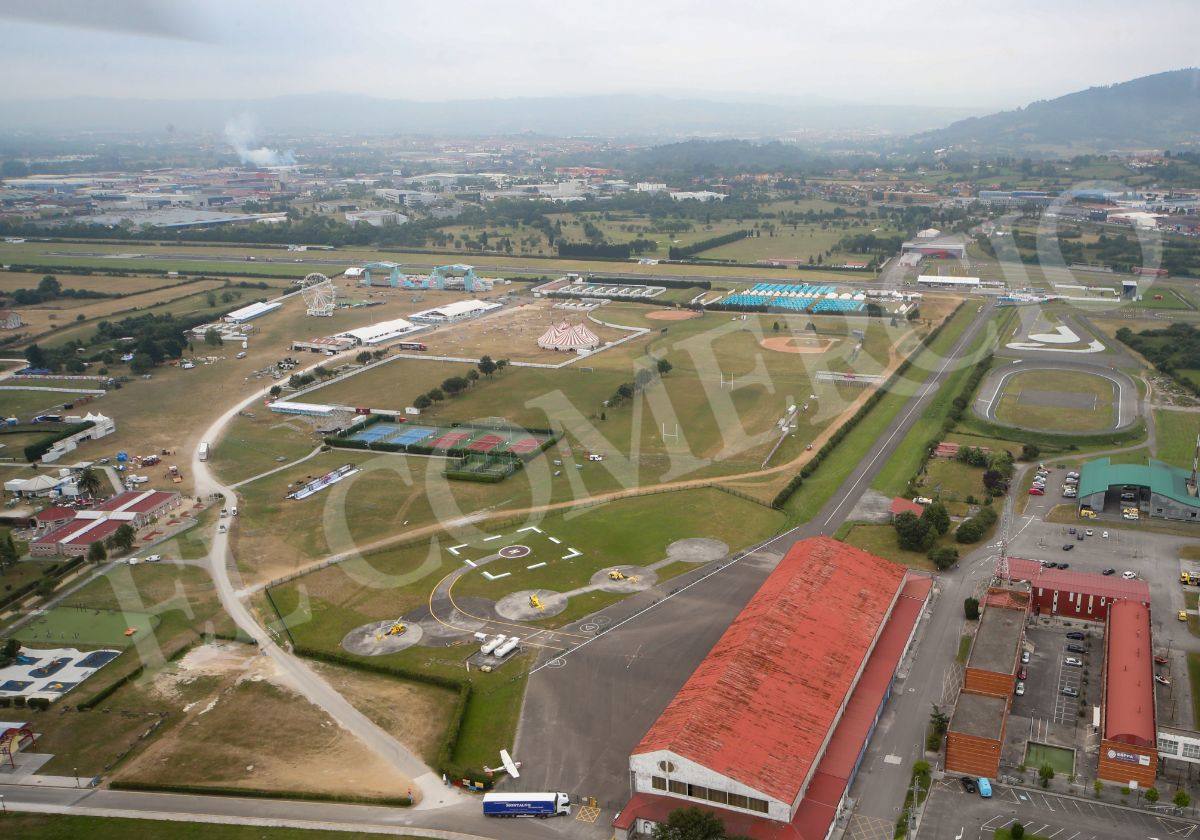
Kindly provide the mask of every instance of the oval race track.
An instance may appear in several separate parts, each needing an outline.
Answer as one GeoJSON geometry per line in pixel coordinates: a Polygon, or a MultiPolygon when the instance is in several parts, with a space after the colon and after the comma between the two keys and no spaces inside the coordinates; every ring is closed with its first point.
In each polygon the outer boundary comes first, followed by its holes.
{"type": "Polygon", "coordinates": [[[1130,376],[1114,368],[1079,362],[1060,361],[1020,360],[992,369],[980,388],[979,394],[972,407],[975,414],[988,421],[1002,425],[1012,425],[997,419],[995,413],[1006,382],[1016,374],[1042,370],[1090,374],[1106,379],[1114,384],[1115,393],[1113,409],[1114,422],[1108,430],[1119,430],[1130,426],[1138,420],[1141,408],[1136,384],[1130,376]]]}

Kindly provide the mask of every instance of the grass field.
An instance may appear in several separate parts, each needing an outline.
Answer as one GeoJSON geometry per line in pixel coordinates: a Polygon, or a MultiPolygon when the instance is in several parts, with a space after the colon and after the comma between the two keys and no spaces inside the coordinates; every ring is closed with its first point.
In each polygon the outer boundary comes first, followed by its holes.
{"type": "MultiPolygon", "coordinates": [[[[188,281],[186,277],[159,275],[131,276],[107,276],[95,273],[83,275],[54,272],[54,275],[64,289],[73,289],[123,295],[137,294],[161,287],[179,284],[188,281]]],[[[11,292],[19,288],[32,289],[36,287],[45,273],[42,272],[20,272],[0,270],[0,292],[11,292]]],[[[69,304],[70,300],[64,300],[60,303],[69,304]]]]}
{"type": "Polygon", "coordinates": [[[1113,423],[1113,402],[1115,398],[1115,388],[1112,382],[1099,376],[1075,371],[1038,370],[1017,373],[1005,381],[995,412],[997,422],[1049,432],[1095,432],[1110,429],[1113,423]],[[1057,405],[1048,405],[1022,400],[1021,396],[1024,391],[1059,394],[1065,401],[1057,405]],[[1073,398],[1094,401],[1090,407],[1076,406],[1069,401],[1073,398]]]}
{"type": "Polygon", "coordinates": [[[1155,454],[1158,459],[1183,469],[1190,469],[1195,451],[1197,435],[1200,431],[1200,413],[1154,409],[1154,416],[1157,450],[1155,454]]]}
{"type": "MultiPolygon", "coordinates": [[[[856,523],[850,528],[843,541],[863,550],[912,568],[932,571],[934,567],[925,552],[904,550],[898,547],[896,532],[892,524],[872,524],[856,523]]],[[[938,539],[934,547],[946,546],[955,547],[953,536],[953,527],[948,534],[938,539]]]]}
{"type": "Polygon", "coordinates": [[[1193,717],[1193,721],[1200,721],[1200,653],[1191,652],[1187,653],[1187,666],[1193,717]]]}
{"type": "Polygon", "coordinates": [[[158,623],[157,617],[149,614],[131,611],[110,611],[70,606],[58,606],[27,624],[14,635],[24,643],[42,645],[126,647],[151,634],[158,623]],[[125,636],[127,629],[133,629],[137,632],[130,636],[125,636]]]}
{"type": "MultiPolygon", "coordinates": [[[[26,422],[39,413],[60,407],[66,402],[71,401],[72,394],[45,391],[7,390],[0,390],[0,412],[5,418],[15,416],[22,421],[26,422]]],[[[16,387],[20,381],[9,380],[2,382],[5,386],[16,387]]],[[[0,436],[0,443],[6,443],[4,436],[0,436]]]]}
{"type": "Polygon", "coordinates": [[[1074,774],[1075,755],[1073,750],[1029,741],[1024,764],[1035,769],[1049,763],[1053,768],[1056,774],[1067,776],[1074,774]]]}
{"type": "MultiPolygon", "coordinates": [[[[0,819],[0,823],[11,836],[32,840],[79,840],[82,836],[94,840],[126,840],[132,836],[141,840],[345,840],[348,832],[265,827],[254,825],[227,825],[212,823],[95,817],[67,815],[17,813],[10,808],[8,814],[0,819]]],[[[389,835],[396,840],[419,840],[409,835],[389,835]]]]}

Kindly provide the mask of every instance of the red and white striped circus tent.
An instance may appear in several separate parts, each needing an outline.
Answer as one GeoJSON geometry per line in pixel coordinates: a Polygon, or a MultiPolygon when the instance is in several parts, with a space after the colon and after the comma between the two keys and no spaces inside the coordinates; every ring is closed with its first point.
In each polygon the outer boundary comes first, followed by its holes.
{"type": "Polygon", "coordinates": [[[564,321],[557,325],[551,326],[537,341],[539,348],[560,351],[567,351],[584,352],[594,350],[600,346],[600,338],[582,324],[571,325],[564,321]]]}

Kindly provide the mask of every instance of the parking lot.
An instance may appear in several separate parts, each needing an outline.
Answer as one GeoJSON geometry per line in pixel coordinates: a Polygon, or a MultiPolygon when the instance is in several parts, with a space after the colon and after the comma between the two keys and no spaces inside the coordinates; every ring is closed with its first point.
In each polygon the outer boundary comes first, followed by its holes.
{"type": "Polygon", "coordinates": [[[1012,713],[1038,721],[1047,720],[1060,724],[1074,725],[1078,719],[1079,710],[1088,708],[1089,693],[1098,687],[1099,658],[1102,654],[1099,630],[1087,630],[1088,640],[1067,639],[1066,632],[1080,632],[1080,628],[1042,627],[1028,627],[1026,632],[1027,648],[1031,647],[1030,662],[1026,665],[1025,694],[1014,698],[1012,713]],[[1085,653],[1066,652],[1067,643],[1087,648],[1085,653]],[[1065,664],[1068,658],[1083,661],[1082,667],[1065,664]],[[1086,669],[1091,675],[1090,684],[1085,686],[1082,679],[1086,669]],[[1079,696],[1068,696],[1062,692],[1066,688],[1076,691],[1079,696]]]}
{"type": "Polygon", "coordinates": [[[1195,822],[1173,816],[1165,808],[1158,813],[1122,808],[1095,801],[1084,795],[1073,797],[994,784],[994,796],[989,800],[964,792],[955,776],[936,783],[930,794],[917,838],[921,840],[991,840],[996,829],[1009,827],[1014,821],[1020,821],[1026,829],[1026,835],[1059,840],[1115,840],[1187,838],[1200,837],[1195,822]]]}

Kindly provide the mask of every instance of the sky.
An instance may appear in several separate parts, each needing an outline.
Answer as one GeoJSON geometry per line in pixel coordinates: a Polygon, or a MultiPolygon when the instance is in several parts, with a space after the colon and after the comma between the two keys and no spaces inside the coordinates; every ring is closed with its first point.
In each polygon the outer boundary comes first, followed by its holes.
{"type": "Polygon", "coordinates": [[[1085,88],[1196,64],[1195,36],[1200,30],[1200,4],[1194,0],[1056,0],[991,2],[882,0],[839,2],[803,0],[587,0],[438,0],[434,2],[355,0],[174,0],[0,0],[2,99],[34,99],[83,95],[175,99],[257,98],[285,94],[344,92],[402,99],[430,100],[629,93],[653,93],[712,98],[808,98],[908,105],[1007,108],[1085,88]]]}

